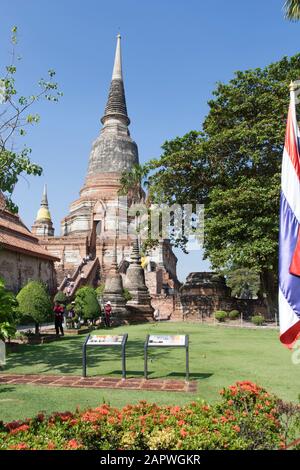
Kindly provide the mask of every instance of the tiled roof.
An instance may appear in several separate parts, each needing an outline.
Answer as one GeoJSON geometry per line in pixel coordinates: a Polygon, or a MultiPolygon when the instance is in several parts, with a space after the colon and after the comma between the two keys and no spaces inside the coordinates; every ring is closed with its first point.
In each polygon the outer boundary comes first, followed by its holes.
{"type": "MultiPolygon", "coordinates": [[[[39,245],[38,239],[31,233],[21,220],[19,216],[4,209],[0,210],[0,247],[3,247],[11,251],[24,253],[39,258],[47,259],[53,261],[59,261],[59,258],[52,255],[45,249],[39,245]]],[[[1,204],[1,197],[0,202],[1,204]]]]}

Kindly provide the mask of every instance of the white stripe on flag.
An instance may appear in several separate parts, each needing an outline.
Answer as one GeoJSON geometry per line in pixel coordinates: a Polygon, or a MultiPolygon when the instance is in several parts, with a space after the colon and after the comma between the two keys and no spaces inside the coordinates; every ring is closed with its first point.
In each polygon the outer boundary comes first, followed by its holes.
{"type": "Polygon", "coordinates": [[[286,149],[284,149],[282,164],[282,179],[281,183],[283,192],[288,204],[300,224],[300,183],[294,167],[286,149]]]}
{"type": "Polygon", "coordinates": [[[298,317],[293,310],[284,296],[280,288],[279,289],[279,297],[278,301],[279,305],[280,334],[283,334],[295,324],[300,321],[298,317]]]}

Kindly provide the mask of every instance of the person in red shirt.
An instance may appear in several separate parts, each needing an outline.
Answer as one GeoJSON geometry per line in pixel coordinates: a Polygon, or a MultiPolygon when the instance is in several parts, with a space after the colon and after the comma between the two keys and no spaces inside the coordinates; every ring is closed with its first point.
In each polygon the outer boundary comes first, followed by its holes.
{"type": "Polygon", "coordinates": [[[63,322],[64,307],[62,306],[58,303],[56,303],[53,309],[54,313],[56,335],[59,336],[59,331],[60,331],[62,336],[64,336],[63,325],[62,326],[63,322]]]}
{"type": "Polygon", "coordinates": [[[105,325],[108,327],[110,327],[111,323],[111,316],[112,310],[111,303],[112,302],[108,301],[105,306],[104,308],[105,320],[105,325]]]}

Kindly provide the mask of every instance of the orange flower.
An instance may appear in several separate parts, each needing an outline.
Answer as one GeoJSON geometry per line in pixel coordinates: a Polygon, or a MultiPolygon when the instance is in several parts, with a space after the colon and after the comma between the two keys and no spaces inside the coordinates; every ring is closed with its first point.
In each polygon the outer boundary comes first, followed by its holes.
{"type": "Polygon", "coordinates": [[[76,439],[72,439],[68,441],[67,446],[70,449],[74,449],[74,450],[79,448],[81,447],[77,440],[76,439]]]}
{"type": "Polygon", "coordinates": [[[19,450],[24,450],[28,449],[28,447],[26,443],[22,442],[14,445],[9,446],[10,449],[19,450]]]}
{"type": "Polygon", "coordinates": [[[180,434],[183,438],[187,436],[189,434],[184,430],[186,429],[181,429],[180,432],[180,434]]]}
{"type": "Polygon", "coordinates": [[[19,433],[20,432],[24,432],[28,430],[29,428],[29,426],[25,424],[24,424],[20,426],[19,427],[12,430],[11,430],[10,434],[14,435],[15,434],[19,433]]]}
{"type": "Polygon", "coordinates": [[[185,422],[184,420],[180,420],[177,422],[178,426],[182,426],[186,423],[185,422]]]}
{"type": "Polygon", "coordinates": [[[175,406],[170,409],[170,414],[174,415],[180,412],[181,410],[182,409],[178,406],[175,406]]]}
{"type": "Polygon", "coordinates": [[[239,432],[240,432],[240,427],[238,425],[234,425],[232,428],[234,431],[239,432]]]}
{"type": "Polygon", "coordinates": [[[51,441],[50,441],[47,446],[47,450],[54,450],[55,448],[55,444],[51,441]]]}

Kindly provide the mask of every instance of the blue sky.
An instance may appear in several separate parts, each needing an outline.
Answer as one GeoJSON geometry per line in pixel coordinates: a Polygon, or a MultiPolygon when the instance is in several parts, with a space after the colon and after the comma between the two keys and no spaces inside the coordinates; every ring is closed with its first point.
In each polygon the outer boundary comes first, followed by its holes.
{"type": "MultiPolygon", "coordinates": [[[[287,22],[283,17],[282,8],[283,0],[253,0],[249,2],[216,0],[209,2],[202,0],[115,0],[111,2],[100,0],[54,0],[50,1],[28,0],[2,1],[0,20],[0,63],[2,67],[8,63],[10,27],[17,24],[19,31],[18,53],[23,57],[19,67],[17,84],[22,94],[32,93],[35,84],[51,67],[57,71],[57,79],[64,94],[59,104],[41,103],[36,110],[41,114],[41,123],[27,133],[24,143],[33,148],[32,159],[42,165],[44,172],[42,177],[21,179],[15,191],[15,199],[20,208],[20,214],[27,225],[32,225],[40,202],[43,184],[47,182],[50,207],[57,234],[61,233],[59,221],[68,213],[69,204],[76,199],[84,180],[91,143],[98,134],[111,78],[116,35],[120,29],[122,35],[123,63],[128,112],[131,119],[131,135],[138,144],[141,162],[160,155],[160,147],[165,140],[181,135],[193,129],[199,129],[208,110],[207,104],[217,81],[229,81],[235,71],[264,66],[286,55],[292,55],[300,51],[300,24],[287,22]]],[[[189,272],[207,269],[207,263],[201,261],[201,253],[196,251],[187,256],[176,252],[179,257],[179,276],[182,280],[189,272]]]]}

